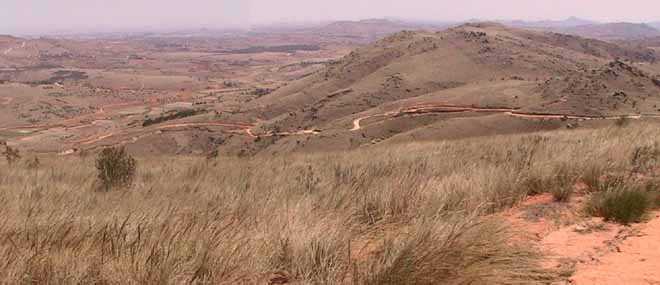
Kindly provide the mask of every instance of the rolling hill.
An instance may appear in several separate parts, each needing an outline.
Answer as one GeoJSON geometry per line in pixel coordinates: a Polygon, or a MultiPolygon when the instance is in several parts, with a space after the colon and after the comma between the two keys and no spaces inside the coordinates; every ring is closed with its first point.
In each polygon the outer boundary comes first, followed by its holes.
{"type": "Polygon", "coordinates": [[[518,117],[535,114],[572,117],[606,117],[655,112],[660,101],[660,86],[654,76],[634,67],[639,62],[648,63],[656,61],[656,54],[650,49],[626,47],[602,41],[567,35],[510,28],[494,23],[465,24],[440,32],[401,32],[355,51],[321,71],[284,87],[251,103],[249,108],[263,119],[258,128],[263,132],[322,130],[322,135],[304,138],[272,138],[278,152],[312,145],[322,148],[344,148],[384,141],[420,129],[450,137],[479,135],[496,124],[499,132],[526,131],[548,127],[557,128],[558,124],[541,125],[506,114],[506,110],[520,113],[518,117]],[[426,130],[440,122],[445,129],[426,130]]]}

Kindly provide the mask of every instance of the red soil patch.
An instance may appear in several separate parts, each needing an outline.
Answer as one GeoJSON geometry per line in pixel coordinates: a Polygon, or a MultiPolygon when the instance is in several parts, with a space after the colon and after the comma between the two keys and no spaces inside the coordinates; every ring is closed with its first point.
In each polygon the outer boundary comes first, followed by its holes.
{"type": "Polygon", "coordinates": [[[580,265],[575,275],[572,279],[572,284],[599,284],[603,285],[636,284],[660,284],[660,215],[656,213],[655,218],[646,224],[638,225],[632,228],[633,235],[624,240],[611,251],[596,262],[589,264],[580,265]]]}
{"type": "Polygon", "coordinates": [[[576,197],[569,203],[555,203],[549,193],[528,198],[519,206],[505,212],[503,216],[514,228],[521,231],[521,238],[530,237],[546,255],[545,267],[556,269],[568,275],[574,271],[574,275],[567,280],[571,284],[600,284],[604,285],[635,284],[660,284],[660,212],[655,214],[653,219],[648,223],[635,225],[631,227],[605,222],[599,218],[584,218],[578,213],[583,204],[583,197],[576,197]]]}

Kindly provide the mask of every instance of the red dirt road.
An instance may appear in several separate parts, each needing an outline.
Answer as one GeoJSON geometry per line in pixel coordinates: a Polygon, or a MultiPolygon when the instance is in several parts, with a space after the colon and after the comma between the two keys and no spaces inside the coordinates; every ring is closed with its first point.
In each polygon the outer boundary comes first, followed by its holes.
{"type": "Polygon", "coordinates": [[[353,121],[353,127],[350,131],[356,131],[362,129],[361,121],[368,119],[379,117],[394,117],[418,115],[448,113],[466,113],[470,112],[481,113],[502,113],[512,117],[528,119],[567,119],[590,120],[614,120],[622,117],[626,117],[630,119],[653,118],[660,118],[660,115],[652,114],[642,115],[638,114],[630,115],[606,116],[571,115],[547,113],[537,113],[521,112],[513,108],[496,108],[468,106],[462,106],[447,104],[423,104],[406,108],[396,111],[392,111],[380,114],[371,115],[358,118],[353,121]]]}

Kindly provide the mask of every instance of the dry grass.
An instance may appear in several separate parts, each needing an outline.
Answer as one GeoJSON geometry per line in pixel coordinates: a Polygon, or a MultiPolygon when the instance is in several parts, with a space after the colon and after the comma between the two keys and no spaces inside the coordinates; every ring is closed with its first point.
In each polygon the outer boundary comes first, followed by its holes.
{"type": "Polygon", "coordinates": [[[420,143],[342,153],[297,155],[285,157],[223,158],[214,160],[180,157],[138,157],[139,169],[131,189],[106,192],[94,192],[95,172],[93,159],[41,157],[40,167],[0,164],[0,256],[0,280],[9,283],[65,284],[208,284],[267,283],[271,277],[306,284],[338,284],[514,284],[549,283],[556,275],[540,270],[534,248],[510,241],[511,231],[489,215],[512,206],[529,194],[548,192],[552,184],[547,184],[562,166],[579,176],[590,165],[604,165],[613,170],[634,168],[630,159],[637,146],[653,145],[660,134],[654,125],[632,125],[626,128],[568,131],[528,136],[504,136],[449,142],[420,143]]]}

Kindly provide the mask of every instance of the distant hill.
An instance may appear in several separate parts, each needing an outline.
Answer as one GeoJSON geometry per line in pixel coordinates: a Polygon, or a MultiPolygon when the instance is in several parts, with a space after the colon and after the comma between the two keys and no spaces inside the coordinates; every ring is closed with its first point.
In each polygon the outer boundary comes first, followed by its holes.
{"type": "Polygon", "coordinates": [[[276,36],[289,39],[289,44],[310,44],[314,42],[333,43],[339,42],[343,43],[362,44],[368,44],[395,33],[406,30],[431,30],[436,31],[444,29],[452,25],[454,23],[444,22],[436,22],[414,21],[391,19],[366,19],[368,20],[350,21],[340,21],[310,24],[286,24],[253,27],[245,36],[252,37],[257,41],[276,36]]]}
{"type": "Polygon", "coordinates": [[[598,23],[593,21],[575,17],[571,17],[564,20],[556,20],[534,21],[524,21],[520,20],[506,21],[501,21],[503,24],[514,27],[535,28],[566,28],[587,25],[592,25],[598,23]]]}
{"type": "Polygon", "coordinates": [[[598,24],[584,25],[558,29],[557,32],[565,33],[579,36],[604,40],[627,40],[649,38],[660,36],[660,30],[646,24],[628,23],[608,23],[604,24],[598,24]]]}
{"type": "Polygon", "coordinates": [[[371,42],[395,33],[405,30],[413,30],[428,29],[435,30],[445,28],[448,26],[443,24],[419,23],[408,22],[386,19],[367,19],[369,20],[351,21],[342,21],[334,22],[311,30],[313,31],[328,36],[343,37],[356,39],[360,39],[371,42]]]}
{"type": "Polygon", "coordinates": [[[648,23],[648,25],[656,29],[660,30],[660,22],[651,22],[653,23],[648,23]]]}

